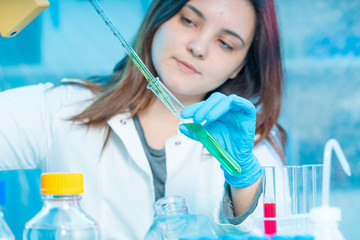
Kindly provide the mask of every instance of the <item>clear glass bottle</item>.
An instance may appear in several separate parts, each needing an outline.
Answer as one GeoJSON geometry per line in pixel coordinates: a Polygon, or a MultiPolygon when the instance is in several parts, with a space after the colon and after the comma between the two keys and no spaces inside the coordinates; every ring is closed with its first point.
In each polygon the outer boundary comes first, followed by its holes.
{"type": "Polygon", "coordinates": [[[100,231],[96,222],[88,216],[86,214],[80,207],[79,202],[81,198],[80,194],[83,193],[83,174],[79,173],[47,173],[41,175],[41,192],[43,196],[43,206],[39,213],[34,216],[31,220],[26,223],[23,235],[23,240],[37,240],[41,239],[54,240],[62,240],[85,239],[97,240],[100,239],[100,231]]]}
{"type": "Polygon", "coordinates": [[[206,237],[217,236],[211,224],[209,219],[206,215],[200,214],[196,215],[192,214],[189,214],[184,198],[179,196],[169,196],[160,199],[155,202],[154,206],[155,214],[155,218],[153,223],[146,235],[144,240],[166,240],[183,238],[194,237],[206,237]]]}
{"type": "Polygon", "coordinates": [[[5,182],[4,180],[0,180],[0,240],[15,240],[14,236],[7,224],[4,218],[3,209],[4,204],[5,206],[6,200],[5,186],[5,182]]]}

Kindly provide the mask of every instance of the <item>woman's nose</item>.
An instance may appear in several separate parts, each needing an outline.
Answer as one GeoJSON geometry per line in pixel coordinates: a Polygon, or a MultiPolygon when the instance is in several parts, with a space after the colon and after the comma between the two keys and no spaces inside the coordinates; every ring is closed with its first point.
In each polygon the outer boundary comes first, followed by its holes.
{"type": "Polygon", "coordinates": [[[204,36],[199,36],[199,37],[192,39],[189,43],[187,47],[187,50],[196,58],[202,59],[206,58],[206,57],[208,53],[208,40],[206,40],[204,36]]]}

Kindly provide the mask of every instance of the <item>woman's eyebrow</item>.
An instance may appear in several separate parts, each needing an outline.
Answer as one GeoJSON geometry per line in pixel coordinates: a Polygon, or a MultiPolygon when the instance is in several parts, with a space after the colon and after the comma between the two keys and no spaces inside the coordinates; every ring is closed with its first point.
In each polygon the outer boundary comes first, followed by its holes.
{"type": "Polygon", "coordinates": [[[205,17],[198,9],[191,5],[186,5],[185,7],[189,8],[191,10],[202,19],[205,20],[205,17]]]}
{"type": "MultiPolygon", "coordinates": [[[[241,36],[240,36],[236,33],[228,29],[223,29],[220,31],[226,34],[230,34],[229,35],[233,36],[241,41],[242,45],[245,45],[245,42],[241,36]]],[[[199,17],[204,20],[205,20],[205,16],[195,7],[189,4],[185,5],[185,7],[186,7],[196,14],[199,17]]]]}
{"type": "Polygon", "coordinates": [[[222,32],[226,34],[228,34],[234,36],[234,37],[239,39],[241,41],[242,45],[245,45],[245,42],[241,36],[234,32],[228,29],[221,29],[221,33],[222,32]]]}

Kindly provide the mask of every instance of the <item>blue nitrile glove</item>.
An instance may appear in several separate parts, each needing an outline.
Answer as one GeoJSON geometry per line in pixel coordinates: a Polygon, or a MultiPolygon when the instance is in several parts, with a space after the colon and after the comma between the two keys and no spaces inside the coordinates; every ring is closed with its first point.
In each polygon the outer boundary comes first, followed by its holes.
{"type": "MultiPolygon", "coordinates": [[[[232,186],[242,188],[249,186],[256,182],[261,175],[262,169],[256,157],[252,152],[255,134],[256,124],[256,110],[253,104],[249,101],[241,97],[234,95],[227,96],[221,93],[215,92],[207,100],[190,105],[184,108],[181,113],[181,117],[185,119],[192,118],[195,123],[201,123],[205,121],[204,127],[233,158],[241,166],[241,173],[235,177],[231,175],[221,166],[224,171],[226,181],[232,186]]],[[[187,129],[182,123],[179,128],[183,134],[195,140],[197,140],[187,129]]]]}

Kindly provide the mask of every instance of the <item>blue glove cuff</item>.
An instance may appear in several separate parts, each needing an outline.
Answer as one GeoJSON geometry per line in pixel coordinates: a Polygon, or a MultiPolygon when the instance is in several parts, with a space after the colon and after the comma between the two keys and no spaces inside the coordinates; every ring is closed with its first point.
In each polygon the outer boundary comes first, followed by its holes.
{"type": "Polygon", "coordinates": [[[245,161],[243,161],[250,164],[245,164],[241,165],[241,173],[237,176],[233,176],[228,173],[221,165],[221,167],[224,171],[225,180],[226,180],[229,185],[235,187],[240,188],[244,188],[249,186],[253,184],[259,179],[262,174],[262,168],[255,155],[251,154],[250,158],[253,158],[245,161]]]}

